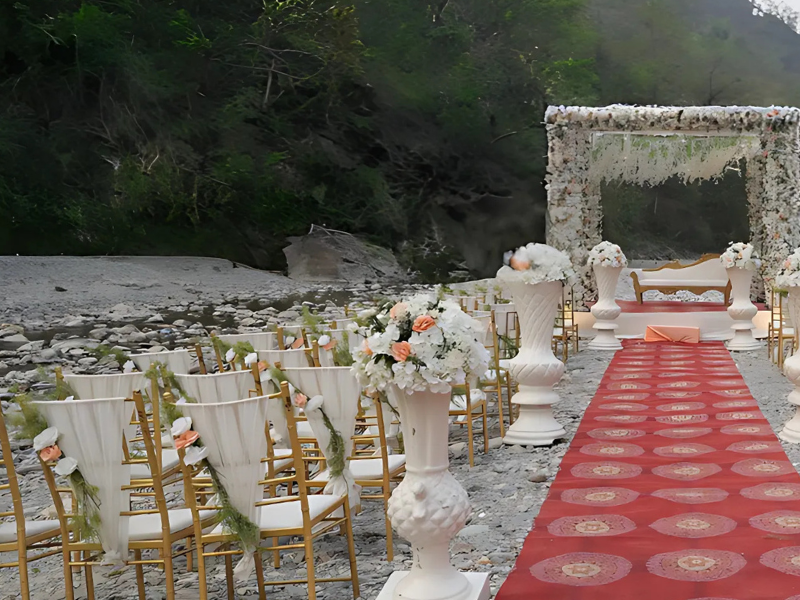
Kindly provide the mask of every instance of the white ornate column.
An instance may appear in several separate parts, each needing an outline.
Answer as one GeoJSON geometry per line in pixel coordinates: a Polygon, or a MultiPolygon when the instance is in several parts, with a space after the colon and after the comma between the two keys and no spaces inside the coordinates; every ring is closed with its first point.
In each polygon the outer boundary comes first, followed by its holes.
{"type": "Polygon", "coordinates": [[[393,573],[376,600],[489,600],[489,573],[461,573],[450,564],[449,543],[463,527],[471,511],[467,493],[449,471],[448,442],[448,413],[451,393],[436,393],[429,391],[408,393],[391,385],[386,389],[389,396],[397,403],[403,428],[406,457],[406,474],[389,499],[388,514],[394,530],[412,544],[413,563],[410,571],[393,573]]]}
{"type": "Polygon", "coordinates": [[[553,328],[559,302],[562,296],[562,281],[553,281],[533,284],[506,281],[502,283],[512,294],[518,315],[521,337],[519,354],[510,361],[510,371],[513,378],[519,385],[519,392],[512,397],[512,402],[520,407],[519,416],[508,430],[503,440],[507,444],[515,444],[540,446],[552,444],[554,440],[566,435],[564,428],[554,419],[552,406],[560,399],[552,387],[562,378],[566,366],[555,357],[552,351],[553,328]]]}
{"type": "Polygon", "coordinates": [[[747,351],[760,349],[761,345],[753,336],[754,325],[752,319],[756,316],[758,309],[750,300],[751,283],[754,271],[735,267],[726,269],[732,286],[732,293],[733,301],[726,311],[734,321],[732,328],[735,336],[727,343],[727,348],[732,351],[747,351]]]}
{"type": "MultiPolygon", "coordinates": [[[[788,421],[779,435],[781,439],[793,443],[800,443],[800,352],[796,351],[785,360],[783,369],[785,375],[796,388],[788,395],[788,401],[796,406],[795,415],[788,421]]],[[[792,326],[797,331],[798,324],[800,324],[800,287],[788,287],[788,310],[792,326]]]]}
{"type": "Polygon", "coordinates": [[[598,290],[598,301],[591,307],[591,312],[595,319],[595,323],[593,327],[597,332],[596,336],[588,345],[589,349],[614,351],[622,349],[622,345],[614,333],[618,326],[615,321],[622,311],[615,301],[616,289],[622,267],[615,267],[595,265],[593,267],[598,290]]]}

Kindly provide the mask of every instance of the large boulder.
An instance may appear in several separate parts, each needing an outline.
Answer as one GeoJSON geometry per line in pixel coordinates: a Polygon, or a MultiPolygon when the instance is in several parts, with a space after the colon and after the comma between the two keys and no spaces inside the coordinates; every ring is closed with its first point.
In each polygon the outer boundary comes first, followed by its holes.
{"type": "Polygon", "coordinates": [[[283,249],[287,260],[289,277],[296,280],[315,281],[344,281],[354,283],[379,280],[383,282],[402,279],[404,274],[393,254],[390,250],[367,243],[350,234],[314,226],[308,235],[288,238],[291,245],[283,249]]]}

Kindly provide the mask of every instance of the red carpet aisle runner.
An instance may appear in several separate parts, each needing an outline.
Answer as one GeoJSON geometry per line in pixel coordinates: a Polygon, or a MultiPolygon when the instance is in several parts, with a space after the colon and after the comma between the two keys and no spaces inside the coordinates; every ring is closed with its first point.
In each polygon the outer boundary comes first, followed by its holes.
{"type": "Polygon", "coordinates": [[[514,568],[498,594],[496,600],[788,600],[800,600],[800,479],[725,349],[719,342],[689,346],[670,343],[649,344],[631,340],[616,354],[584,418],[514,568]]]}

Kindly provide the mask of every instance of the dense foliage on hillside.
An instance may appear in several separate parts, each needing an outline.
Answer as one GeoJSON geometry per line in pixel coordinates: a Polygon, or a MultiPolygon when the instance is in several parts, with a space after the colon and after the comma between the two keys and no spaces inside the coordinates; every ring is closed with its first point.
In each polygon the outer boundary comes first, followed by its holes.
{"type": "Polygon", "coordinates": [[[545,142],[541,119],[546,104],[646,103],[713,104],[790,104],[800,102],[800,38],[776,19],[753,17],[748,0],[227,0],[20,0],[0,4],[0,253],[194,254],[222,256],[267,268],[282,268],[286,236],[304,234],[312,222],[353,232],[398,250],[412,265],[449,244],[446,257],[486,271],[510,245],[543,238],[545,142]]]}

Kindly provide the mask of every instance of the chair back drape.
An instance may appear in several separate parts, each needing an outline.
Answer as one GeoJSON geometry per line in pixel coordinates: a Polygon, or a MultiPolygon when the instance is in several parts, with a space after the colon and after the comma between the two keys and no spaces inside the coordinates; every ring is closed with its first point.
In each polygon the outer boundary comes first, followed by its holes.
{"type": "Polygon", "coordinates": [[[122,438],[125,425],[130,422],[131,414],[124,398],[94,399],[75,402],[54,401],[36,402],[32,403],[44,416],[50,426],[57,428],[59,435],[58,443],[65,455],[77,460],[79,470],[87,482],[98,489],[99,509],[101,521],[99,531],[102,546],[109,560],[126,560],[128,552],[128,517],[121,516],[121,512],[130,510],[129,491],[121,489],[130,483],[130,465],[122,465],[124,458],[122,438]]]}
{"type": "Polygon", "coordinates": [[[219,339],[228,344],[233,345],[240,342],[246,342],[250,343],[255,351],[264,350],[278,350],[277,335],[275,332],[251,332],[253,333],[236,334],[218,335],[219,339]]]}
{"type": "Polygon", "coordinates": [[[203,404],[228,402],[247,398],[251,396],[251,390],[255,390],[255,382],[251,371],[245,370],[203,375],[176,375],[176,379],[186,393],[188,399],[192,399],[203,404]]]}
{"type": "Polygon", "coordinates": [[[305,414],[329,465],[332,457],[330,445],[331,434],[320,411],[324,410],[333,428],[341,437],[344,444],[345,469],[341,475],[331,477],[323,493],[338,495],[350,494],[350,503],[354,506],[359,503],[360,487],[356,485],[349,467],[349,458],[352,452],[356,417],[358,413],[361,392],[361,388],[350,367],[318,367],[316,368],[295,368],[283,369],[286,377],[292,385],[308,397],[305,414]],[[322,397],[322,407],[315,407],[314,397],[322,397]]]}
{"type": "Polygon", "coordinates": [[[258,357],[260,361],[265,361],[271,365],[280,362],[281,366],[285,368],[300,368],[309,366],[306,349],[302,348],[297,349],[281,350],[258,350],[258,357]]]}
{"type": "Polygon", "coordinates": [[[188,350],[182,349],[178,350],[158,352],[154,353],[142,353],[129,356],[138,369],[143,372],[148,370],[152,363],[157,361],[165,363],[170,371],[176,374],[188,374],[191,366],[191,357],[188,350]]]}

